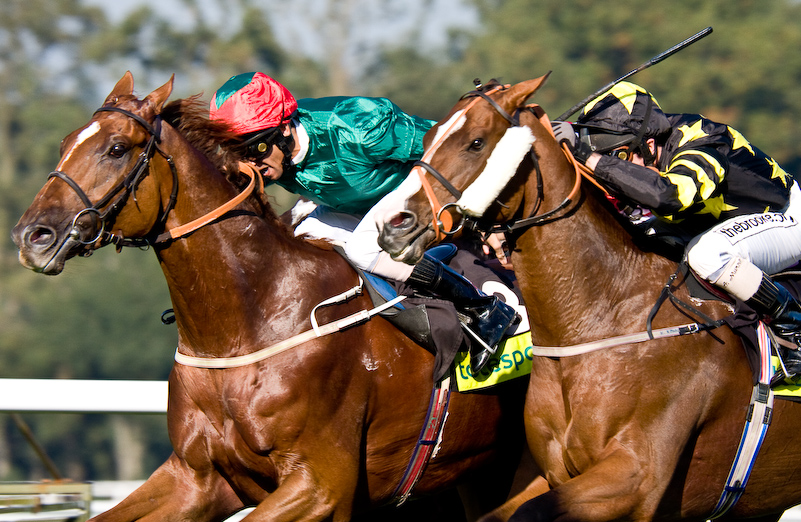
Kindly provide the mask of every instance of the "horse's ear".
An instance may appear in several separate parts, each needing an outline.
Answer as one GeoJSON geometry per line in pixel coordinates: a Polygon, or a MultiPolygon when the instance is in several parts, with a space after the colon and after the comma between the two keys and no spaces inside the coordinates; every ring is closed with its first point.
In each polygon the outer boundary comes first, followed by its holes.
{"type": "Polygon", "coordinates": [[[156,114],[160,113],[164,104],[167,100],[172,92],[174,80],[174,73],[169,80],[163,85],[155,90],[147,96],[145,100],[151,102],[155,108],[156,114]]]}
{"type": "Polygon", "coordinates": [[[130,95],[133,93],[133,77],[131,71],[126,71],[122,78],[116,84],[112,91],[105,100],[104,104],[115,104],[121,96],[130,95]]]}
{"type": "Polygon", "coordinates": [[[541,77],[521,82],[514,85],[509,89],[507,96],[514,101],[513,107],[521,107],[528,99],[532,97],[537,90],[543,85],[551,73],[550,70],[548,73],[541,77]]]}

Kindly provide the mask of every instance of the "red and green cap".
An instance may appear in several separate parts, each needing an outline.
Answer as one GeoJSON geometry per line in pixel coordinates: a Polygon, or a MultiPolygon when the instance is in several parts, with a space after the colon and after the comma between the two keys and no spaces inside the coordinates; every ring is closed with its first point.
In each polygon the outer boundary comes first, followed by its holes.
{"type": "Polygon", "coordinates": [[[210,120],[222,120],[228,123],[235,132],[242,135],[269,128],[273,128],[290,119],[297,109],[297,102],[289,90],[276,80],[260,72],[251,72],[233,76],[215,92],[210,103],[210,120]]]}

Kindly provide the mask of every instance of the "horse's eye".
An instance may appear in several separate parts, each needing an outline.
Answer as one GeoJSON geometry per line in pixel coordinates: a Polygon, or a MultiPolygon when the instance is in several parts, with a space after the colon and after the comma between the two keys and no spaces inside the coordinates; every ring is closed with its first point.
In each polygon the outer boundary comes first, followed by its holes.
{"type": "Polygon", "coordinates": [[[109,153],[112,157],[119,158],[123,156],[128,150],[126,146],[120,143],[116,143],[110,149],[109,153]]]}
{"type": "Polygon", "coordinates": [[[484,140],[481,138],[475,138],[471,143],[469,147],[469,150],[474,151],[479,151],[483,149],[484,147],[484,140]]]}

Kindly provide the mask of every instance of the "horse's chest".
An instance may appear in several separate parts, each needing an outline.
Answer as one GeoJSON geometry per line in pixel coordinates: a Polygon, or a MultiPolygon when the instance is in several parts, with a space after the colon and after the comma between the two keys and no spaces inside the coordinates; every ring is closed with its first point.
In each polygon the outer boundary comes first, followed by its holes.
{"type": "Polygon", "coordinates": [[[281,450],[286,445],[291,446],[296,437],[294,428],[297,408],[291,403],[292,393],[286,390],[267,390],[258,385],[248,386],[246,377],[233,385],[208,386],[203,393],[193,397],[193,402],[197,408],[191,420],[185,417],[179,420],[177,438],[181,440],[180,446],[205,449],[204,460],[225,468],[234,468],[237,472],[255,471],[259,474],[273,475],[269,468],[274,465],[276,450],[281,450]]]}

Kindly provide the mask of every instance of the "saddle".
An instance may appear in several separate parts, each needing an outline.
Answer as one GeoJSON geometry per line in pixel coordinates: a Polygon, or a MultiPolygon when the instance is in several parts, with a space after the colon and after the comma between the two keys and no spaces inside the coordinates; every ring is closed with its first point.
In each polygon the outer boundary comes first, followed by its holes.
{"type": "MultiPolygon", "coordinates": [[[[386,279],[358,268],[349,261],[365,283],[364,287],[376,308],[402,295],[407,297],[403,300],[378,314],[383,317],[416,342],[435,356],[435,361],[433,378],[436,383],[448,374],[461,353],[468,353],[471,347],[472,338],[466,335],[460,324],[460,315],[452,302],[434,297],[421,295],[410,285],[400,282],[386,279]]],[[[522,303],[519,292],[507,276],[490,268],[468,250],[458,249],[455,245],[447,243],[438,245],[428,250],[428,254],[462,274],[476,286],[480,288],[486,281],[494,281],[505,286],[515,293],[522,303]]],[[[347,259],[339,246],[333,248],[347,259]]]]}
{"type": "MultiPolygon", "coordinates": [[[[696,276],[686,263],[684,256],[687,247],[693,237],[680,227],[658,219],[648,210],[614,196],[607,195],[607,199],[613,209],[612,213],[629,232],[636,245],[641,249],[657,253],[678,263],[677,275],[683,274],[681,279],[686,282],[687,290],[693,298],[704,300],[717,300],[729,304],[734,310],[733,314],[720,320],[728,326],[743,340],[748,360],[754,374],[755,383],[758,377],[760,362],[757,328],[759,317],[757,313],[747,305],[715,286],[696,276]]],[[[778,281],[798,300],[801,295],[801,268],[792,268],[771,276],[778,281]]],[[[783,360],[788,347],[782,345],[781,340],[776,337],[776,357],[783,360]]],[[[801,401],[801,386],[798,386],[798,396],[796,400],[801,401]]],[[[656,313],[652,311],[651,317],[656,313]]]]}

